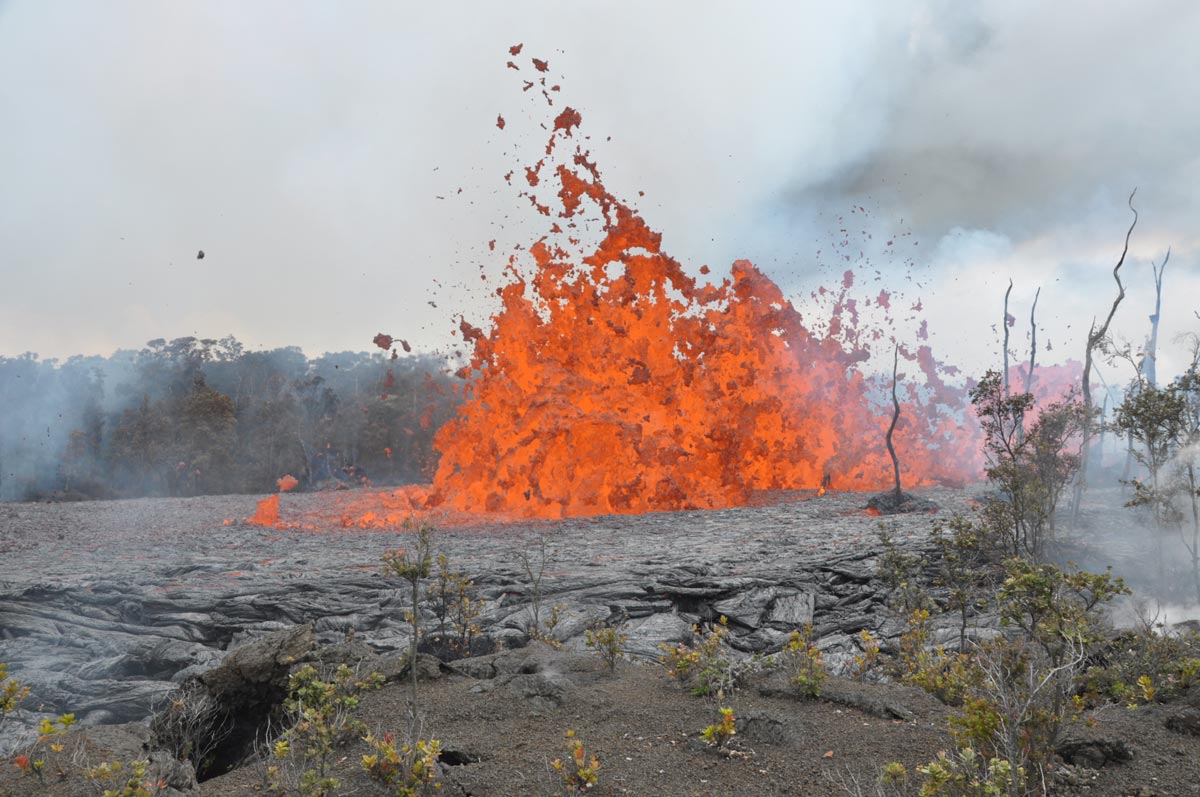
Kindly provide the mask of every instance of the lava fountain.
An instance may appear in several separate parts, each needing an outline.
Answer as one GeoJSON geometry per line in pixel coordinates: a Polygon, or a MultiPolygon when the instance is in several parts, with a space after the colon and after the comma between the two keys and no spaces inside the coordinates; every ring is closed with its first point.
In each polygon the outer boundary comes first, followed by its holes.
{"type": "MultiPolygon", "coordinates": [[[[892,485],[892,470],[883,437],[891,418],[889,379],[865,372],[870,335],[846,334],[856,319],[852,304],[838,300],[827,331],[816,335],[777,285],[747,260],[738,260],[720,282],[699,282],[661,248],[661,238],[631,206],[608,191],[580,133],[581,114],[569,107],[557,114],[542,159],[524,171],[531,205],[548,221],[548,232],[527,249],[531,262],[510,258],[498,295],[501,307],[485,330],[462,320],[458,328],[473,350],[461,372],[465,399],[457,414],[435,434],[440,460],[431,484],[354,499],[340,510],[342,525],[391,527],[415,513],[540,518],[731,507],[746,504],[763,491],[811,489],[878,490],[892,485]]],[[[928,344],[899,351],[919,377],[906,376],[901,386],[902,410],[895,436],[906,486],[964,482],[980,473],[979,434],[961,388],[949,385],[928,344]]],[[[843,298],[854,282],[848,271],[840,288],[843,298]]],[[[542,96],[554,105],[541,76],[542,96]]]]}

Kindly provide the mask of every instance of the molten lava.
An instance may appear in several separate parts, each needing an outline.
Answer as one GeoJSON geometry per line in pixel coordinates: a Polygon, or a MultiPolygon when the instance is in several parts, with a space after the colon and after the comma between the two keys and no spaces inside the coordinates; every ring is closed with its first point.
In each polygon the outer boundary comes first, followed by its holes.
{"type": "MultiPolygon", "coordinates": [[[[467,401],[435,437],[441,457],[431,498],[465,512],[488,511],[528,517],[557,517],[744,505],[755,491],[810,488],[877,489],[889,484],[890,464],[883,444],[888,418],[872,407],[870,381],[857,369],[868,353],[810,333],[779,287],[748,261],[738,261],[720,284],[698,284],[660,246],[661,238],[636,212],[605,189],[595,167],[577,147],[571,164],[556,167],[560,221],[570,230],[587,208],[598,208],[603,219],[602,239],[596,249],[576,262],[547,236],[530,248],[535,268],[530,279],[510,267],[511,281],[499,291],[503,306],[486,333],[463,322],[461,332],[474,347],[467,401]]],[[[934,401],[908,407],[899,439],[910,486],[963,475],[946,469],[966,453],[954,445],[962,436],[956,420],[937,415],[934,401]]],[[[573,136],[582,118],[569,107],[559,114],[546,154],[573,136]]],[[[924,348],[914,356],[927,373],[937,376],[931,354],[924,348]]],[[[529,184],[539,185],[545,165],[530,168],[529,184]]]]}
{"type": "MultiPolygon", "coordinates": [[[[605,189],[596,166],[578,145],[555,165],[555,153],[576,138],[583,118],[568,107],[557,114],[543,160],[525,170],[533,207],[551,219],[550,232],[528,249],[533,264],[509,263],[507,283],[497,291],[502,305],[486,331],[462,321],[459,330],[474,352],[460,374],[468,381],[459,414],[438,431],[434,442],[441,456],[432,484],[344,501],[335,514],[342,526],[393,527],[416,512],[498,514],[505,517],[547,518],[745,505],[759,491],[811,489],[876,490],[891,487],[892,472],[883,437],[891,419],[890,380],[864,374],[866,335],[846,334],[856,321],[854,301],[842,301],[854,282],[847,271],[826,334],[815,335],[777,285],[748,261],[736,261],[721,283],[699,283],[661,248],[661,238],[635,210],[605,189]],[[600,240],[590,251],[578,252],[585,230],[600,240]],[[549,187],[554,199],[533,196],[549,187]]],[[[905,487],[971,480],[980,469],[978,432],[963,389],[946,384],[928,344],[900,353],[924,378],[905,377],[900,390],[903,406],[895,437],[905,487]]],[[[278,495],[261,505],[254,519],[278,523],[278,495]]],[[[895,297],[882,290],[876,303],[886,310],[895,297]]],[[[374,343],[388,349],[394,339],[380,333],[374,343]]]]}

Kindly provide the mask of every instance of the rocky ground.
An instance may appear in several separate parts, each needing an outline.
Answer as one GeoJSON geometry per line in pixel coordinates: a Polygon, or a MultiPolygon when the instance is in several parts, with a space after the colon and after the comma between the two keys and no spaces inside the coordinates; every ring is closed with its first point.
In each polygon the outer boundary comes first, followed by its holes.
{"type": "MultiPolygon", "coordinates": [[[[34,700],[51,712],[73,711],[86,723],[131,721],[145,717],[154,701],[187,676],[217,664],[226,649],[283,626],[311,622],[321,642],[338,642],[350,632],[379,651],[403,650],[409,641],[401,583],[383,577],[379,561],[384,550],[411,545],[411,534],[342,529],[278,531],[223,521],[251,515],[255,504],[250,496],[99,502],[0,505],[0,551],[6,562],[0,581],[0,655],[34,690],[34,700]]],[[[710,512],[685,512],[438,530],[433,543],[455,569],[473,578],[484,609],[478,621],[489,638],[510,642],[524,638],[533,589],[524,561],[540,569],[544,539],[546,569],[540,587],[543,616],[553,606],[563,606],[556,634],[564,641],[579,640],[587,623],[621,613],[629,617],[630,653],[645,660],[657,656],[659,644],[685,639],[693,621],[718,612],[729,616],[736,646],[749,652],[777,648],[792,629],[809,621],[835,663],[853,650],[851,636],[864,627],[876,631],[887,621],[874,569],[879,519],[864,513],[864,496],[834,493],[766,506],[710,512]]],[[[887,520],[900,542],[919,547],[928,536],[929,515],[902,515],[887,520]]],[[[331,500],[330,494],[283,495],[284,511],[300,514],[331,500]]],[[[950,511],[967,509],[969,494],[943,489],[929,495],[950,511]]]]}
{"type": "MultiPolygon", "coordinates": [[[[840,780],[868,778],[890,759],[916,766],[947,747],[944,707],[919,691],[888,685],[832,680],[822,701],[799,701],[768,678],[733,696],[745,754],[729,758],[698,748],[694,737],[717,716],[712,702],[683,693],[653,661],[661,643],[685,639],[692,621],[722,613],[729,617],[734,647],[746,652],[776,650],[792,629],[809,621],[835,671],[857,651],[852,635],[865,628],[888,640],[897,632],[874,571],[879,519],[864,512],[864,495],[791,496],[789,501],[754,508],[440,530],[434,545],[477,584],[484,638],[510,648],[488,664],[443,671],[422,689],[427,729],[457,752],[445,776],[460,795],[549,794],[546,761],[560,752],[563,731],[573,728],[602,759],[601,794],[840,794],[840,780]],[[524,563],[540,564],[543,548],[548,565],[540,587],[542,607],[562,606],[556,634],[565,650],[522,649],[534,590],[524,563]],[[627,617],[629,661],[610,676],[580,644],[588,622],[627,617]]],[[[31,684],[43,715],[73,710],[90,725],[142,721],[169,689],[225,661],[232,647],[295,624],[312,623],[318,643],[346,646],[386,661],[409,642],[400,586],[383,578],[378,567],[382,550],[410,545],[411,535],[339,529],[280,531],[222,522],[251,515],[255,501],[247,496],[92,503],[0,506],[0,661],[10,661],[13,675],[31,684]]],[[[1108,762],[1085,744],[1072,778],[1095,794],[1200,794],[1200,746],[1196,737],[1167,730],[1165,707],[1105,712],[1095,733],[1123,741],[1133,756],[1125,763],[1108,762]]],[[[367,697],[362,714],[370,726],[400,730],[405,715],[403,688],[390,686],[367,697]]],[[[931,515],[914,514],[883,518],[901,543],[918,551],[926,544],[931,515]]],[[[204,794],[250,794],[261,781],[252,766],[201,783],[204,794]]],[[[948,512],[970,510],[971,491],[921,491],[948,512]]],[[[143,742],[134,730],[109,730],[108,750],[134,749],[143,742]]],[[[312,509],[329,496],[284,495],[284,513],[312,509]]],[[[352,767],[362,750],[349,750],[345,792],[371,793],[352,767]]],[[[0,778],[0,794],[36,793],[10,771],[0,778]]]]}

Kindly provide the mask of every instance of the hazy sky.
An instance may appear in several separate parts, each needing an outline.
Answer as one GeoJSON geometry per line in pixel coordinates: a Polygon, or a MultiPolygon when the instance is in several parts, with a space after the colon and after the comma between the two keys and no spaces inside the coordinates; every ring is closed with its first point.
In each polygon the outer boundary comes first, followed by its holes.
{"type": "Polygon", "coordinates": [[[1192,2],[877,2],[865,3],[531,2],[479,3],[0,0],[0,355],[108,353],[159,337],[236,335],[251,347],[302,346],[308,353],[368,347],[375,332],[388,331],[422,348],[447,345],[457,312],[480,321],[481,271],[498,276],[509,245],[530,242],[543,228],[502,177],[545,140],[544,117],[505,64],[509,45],[524,42],[522,58],[545,57],[565,103],[580,109],[609,188],[638,202],[669,251],[693,269],[708,263],[719,276],[736,257],[754,260],[800,301],[839,268],[829,255],[849,208],[859,206],[850,235],[877,243],[908,231],[903,251],[872,257],[889,282],[915,275],[937,350],[975,372],[993,351],[1003,289],[1011,277],[1018,336],[1038,285],[1049,360],[1081,353],[1085,329],[1113,300],[1111,271],[1131,217],[1124,202],[1135,185],[1141,219],[1124,273],[1130,292],[1113,329],[1136,344],[1145,337],[1153,301],[1150,267],[1170,248],[1162,338],[1200,329],[1200,52],[1200,4],[1192,2]]]}

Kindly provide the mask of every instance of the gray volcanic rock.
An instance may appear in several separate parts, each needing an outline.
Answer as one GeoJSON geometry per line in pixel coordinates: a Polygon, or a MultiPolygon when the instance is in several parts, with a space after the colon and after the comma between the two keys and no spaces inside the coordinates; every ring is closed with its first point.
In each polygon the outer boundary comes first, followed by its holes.
{"type": "Polygon", "coordinates": [[[632,657],[656,659],[662,655],[659,645],[673,645],[677,643],[689,641],[693,636],[692,624],[677,614],[671,613],[655,614],[640,620],[632,622],[626,631],[627,640],[624,646],[625,652],[632,657]]]}
{"type": "Polygon", "coordinates": [[[1165,718],[1165,724],[1168,729],[1181,733],[1200,737],[1200,710],[1188,707],[1171,714],[1165,718]]]}
{"type": "Polygon", "coordinates": [[[288,677],[292,667],[313,649],[316,641],[311,624],[276,631],[235,650],[218,666],[200,675],[197,680],[206,687],[214,698],[242,701],[248,696],[257,695],[267,691],[275,692],[286,691],[288,677]]]}
{"type": "MultiPolygon", "coordinates": [[[[253,497],[220,497],[22,505],[0,525],[0,549],[6,557],[0,580],[0,660],[10,663],[10,674],[34,687],[25,720],[73,710],[85,724],[142,720],[172,689],[223,662],[231,649],[278,631],[290,640],[282,657],[297,656],[311,642],[331,646],[353,637],[356,649],[403,656],[412,636],[404,617],[408,585],[386,578],[378,569],[382,551],[405,546],[410,533],[352,529],[278,530],[243,525],[234,519],[253,513],[253,497]],[[283,628],[312,626],[301,639],[283,628]]],[[[849,655],[855,634],[865,628],[882,634],[885,650],[900,627],[883,625],[885,591],[875,574],[878,518],[863,513],[860,494],[831,494],[763,507],[577,519],[435,531],[435,546],[476,584],[481,645],[514,648],[526,644],[533,588],[525,581],[522,556],[546,546],[548,561],[540,599],[542,620],[560,606],[556,638],[577,649],[589,624],[627,620],[628,654],[654,660],[661,645],[690,640],[691,625],[729,616],[731,645],[748,653],[777,651],[791,631],[812,622],[815,636],[849,655]]],[[[885,519],[897,543],[928,552],[928,516],[900,515],[885,519]]],[[[338,500],[328,494],[282,495],[285,518],[338,500]]],[[[921,492],[950,511],[967,511],[969,493],[940,488],[921,492]]],[[[431,601],[421,606],[423,631],[440,635],[431,601]]],[[[264,676],[278,687],[284,661],[260,662],[264,676]]],[[[244,677],[258,671],[238,659],[234,664],[244,677]]]]}
{"type": "Polygon", "coordinates": [[[277,630],[232,651],[221,664],[184,683],[182,691],[203,690],[213,708],[201,720],[205,725],[194,733],[205,740],[212,739],[214,770],[202,772],[202,776],[221,774],[252,753],[254,744],[261,736],[268,722],[278,716],[281,704],[287,695],[289,677],[295,665],[311,652],[316,642],[311,624],[277,630]]]}
{"type": "Polygon", "coordinates": [[[1121,763],[1133,759],[1133,753],[1125,742],[1120,739],[1095,736],[1085,738],[1069,737],[1059,741],[1056,746],[1056,751],[1067,763],[1092,769],[1098,769],[1109,763],[1121,763]]]}

